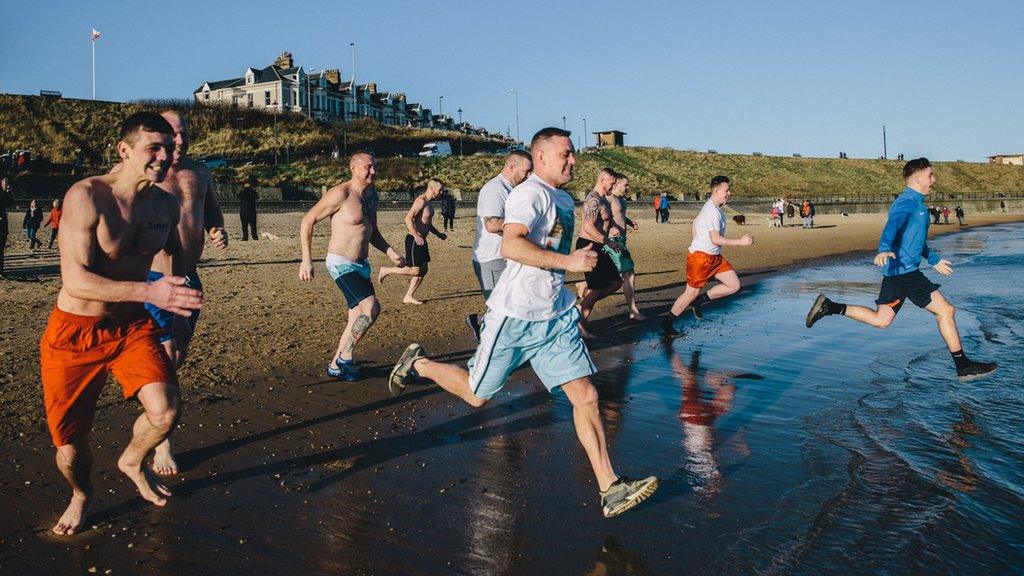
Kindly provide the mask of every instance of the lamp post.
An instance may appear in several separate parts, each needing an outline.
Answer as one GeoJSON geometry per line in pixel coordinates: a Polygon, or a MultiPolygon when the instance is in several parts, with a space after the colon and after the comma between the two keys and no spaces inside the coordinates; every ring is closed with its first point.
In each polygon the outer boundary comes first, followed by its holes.
{"type": "Polygon", "coordinates": [[[277,116],[277,109],[278,103],[276,100],[272,102],[273,111],[274,127],[274,149],[275,166],[279,165],[278,164],[278,156],[279,152],[278,143],[277,116]]]}
{"type": "Polygon", "coordinates": [[[566,130],[566,116],[563,115],[562,117],[563,123],[563,130],[566,130]]]}
{"type": "Polygon", "coordinates": [[[518,103],[518,94],[517,89],[513,88],[509,90],[512,93],[514,101],[514,112],[516,131],[516,141],[519,142],[520,140],[519,122],[518,103]]]}
{"type": "Polygon", "coordinates": [[[584,124],[583,137],[583,143],[584,141],[583,149],[587,148],[588,143],[587,136],[587,123],[586,118],[582,118],[583,126],[584,124]]]}
{"type": "Polygon", "coordinates": [[[443,117],[443,100],[444,96],[442,95],[440,96],[439,97],[439,117],[443,117]]]}
{"type": "Polygon", "coordinates": [[[356,77],[355,73],[356,67],[356,63],[355,42],[350,43],[352,55],[352,71],[350,84],[350,88],[353,94],[355,107],[353,119],[354,121],[359,116],[359,96],[356,84],[356,77]]]}
{"type": "Polygon", "coordinates": [[[307,79],[307,99],[308,117],[312,119],[312,106],[310,86],[310,75],[315,72],[316,72],[316,68],[312,68],[306,73],[307,79]]]}
{"type": "Polygon", "coordinates": [[[460,106],[457,111],[459,118],[459,126],[458,126],[460,134],[460,157],[463,156],[463,138],[464,128],[462,125],[462,110],[460,106]]]}

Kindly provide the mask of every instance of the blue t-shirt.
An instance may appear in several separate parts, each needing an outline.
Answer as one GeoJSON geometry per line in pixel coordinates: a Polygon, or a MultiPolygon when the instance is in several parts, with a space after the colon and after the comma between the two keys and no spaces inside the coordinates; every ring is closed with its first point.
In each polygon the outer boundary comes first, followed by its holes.
{"type": "Polygon", "coordinates": [[[882,232],[877,252],[893,252],[897,257],[890,259],[883,269],[883,276],[894,276],[916,271],[919,267],[921,259],[925,258],[932,267],[939,262],[940,258],[938,254],[931,251],[926,242],[930,220],[928,210],[924,202],[924,195],[908,186],[890,207],[887,222],[882,232]]]}

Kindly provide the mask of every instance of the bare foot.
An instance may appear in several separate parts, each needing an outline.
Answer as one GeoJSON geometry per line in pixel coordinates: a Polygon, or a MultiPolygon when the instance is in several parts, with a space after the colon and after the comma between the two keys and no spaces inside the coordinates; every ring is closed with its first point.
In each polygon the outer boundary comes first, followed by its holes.
{"type": "Polygon", "coordinates": [[[384,268],[383,267],[379,270],[378,277],[378,284],[382,284],[384,280],[389,274],[385,272],[384,268]]]}
{"type": "Polygon", "coordinates": [[[423,302],[410,297],[405,297],[403,300],[404,303],[418,305],[423,304],[423,302]]]}
{"type": "Polygon", "coordinates": [[[88,496],[74,494],[69,505],[52,530],[54,534],[62,536],[68,536],[77,534],[84,524],[87,510],[90,500],[88,496]]]}
{"type": "Polygon", "coordinates": [[[582,322],[581,321],[578,325],[579,332],[583,338],[592,340],[597,338],[597,336],[593,335],[586,330],[582,322]]]}
{"type": "Polygon", "coordinates": [[[171,494],[167,488],[148,468],[141,465],[133,466],[126,463],[123,454],[118,463],[118,468],[134,482],[141,496],[146,500],[158,506],[162,506],[166,505],[167,499],[171,494]]]}
{"type": "Polygon", "coordinates": [[[176,462],[171,452],[169,441],[165,440],[155,448],[152,468],[157,474],[165,476],[178,474],[178,470],[176,462]]]}
{"type": "Polygon", "coordinates": [[[630,314],[630,319],[640,322],[644,322],[649,319],[638,310],[636,310],[630,314]]]}

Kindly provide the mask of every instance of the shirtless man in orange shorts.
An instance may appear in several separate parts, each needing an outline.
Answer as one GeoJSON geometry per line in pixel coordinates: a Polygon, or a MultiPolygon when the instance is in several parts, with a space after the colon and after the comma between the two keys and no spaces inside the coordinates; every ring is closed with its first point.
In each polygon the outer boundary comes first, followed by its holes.
{"type": "Polygon", "coordinates": [[[174,148],[172,127],[158,113],[140,112],[125,119],[117,147],[123,166],[118,173],[88,178],[73,185],[65,196],[65,210],[58,237],[63,284],[40,344],[41,375],[48,426],[55,446],[57,467],[72,487],[71,502],[52,530],[57,535],[72,535],[82,530],[92,494],[90,437],[96,402],[109,372],[114,374],[126,398],[136,397],[144,410],[134,424],[131,441],[118,460],[118,468],[133,481],[143,499],[163,507],[170,492],[143,463],[145,457],[171,433],[179,414],[179,395],[173,366],[159,343],[159,331],[142,306],[146,301],[185,317],[202,307],[202,292],[187,287],[179,256],[181,245],[176,228],[181,212],[177,199],[154,185],[166,177],[174,148]],[[152,282],[146,281],[154,255],[162,249],[171,254],[173,274],[152,282]]]}
{"type": "Polygon", "coordinates": [[[721,254],[722,246],[750,246],[755,241],[749,233],[737,239],[725,239],[725,219],[722,208],[731,196],[730,180],[725,176],[718,175],[710,181],[711,195],[694,221],[692,227],[692,241],[688,251],[686,263],[686,289],[675,301],[669,313],[662,319],[661,326],[663,333],[670,337],[682,334],[676,327],[676,320],[691,303],[694,315],[698,320],[702,319],[701,306],[713,300],[733,294],[740,289],[740,281],[733,267],[721,254]],[[701,295],[701,289],[712,277],[720,282],[701,295]]]}

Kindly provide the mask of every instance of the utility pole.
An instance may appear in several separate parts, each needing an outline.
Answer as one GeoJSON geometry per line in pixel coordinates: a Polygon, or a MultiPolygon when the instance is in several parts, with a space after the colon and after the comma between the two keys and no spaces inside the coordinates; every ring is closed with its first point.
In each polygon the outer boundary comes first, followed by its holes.
{"type": "Polygon", "coordinates": [[[355,109],[353,119],[354,120],[359,116],[359,96],[356,81],[356,60],[355,43],[351,41],[350,45],[352,54],[352,70],[351,75],[350,88],[354,97],[354,101],[355,109]]]}
{"type": "Polygon", "coordinates": [[[566,116],[563,115],[562,117],[563,123],[563,130],[566,130],[566,116]]]}
{"type": "Polygon", "coordinates": [[[882,126],[883,144],[883,159],[887,159],[887,150],[886,133],[886,129],[885,125],[882,126]]]}
{"type": "Polygon", "coordinates": [[[457,111],[459,118],[459,125],[458,127],[460,135],[460,157],[463,156],[463,140],[464,128],[462,124],[462,110],[460,106],[457,111]]]}
{"type": "Polygon", "coordinates": [[[518,94],[517,89],[513,88],[509,90],[513,94],[514,102],[514,111],[516,131],[516,139],[517,143],[521,141],[520,134],[519,123],[518,100],[518,94]]]}
{"type": "Polygon", "coordinates": [[[583,149],[587,148],[588,143],[587,134],[587,123],[586,118],[582,118],[583,126],[584,124],[583,137],[583,149]]]}

